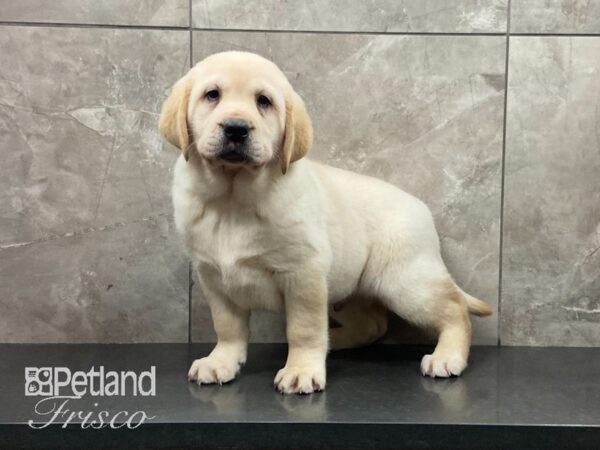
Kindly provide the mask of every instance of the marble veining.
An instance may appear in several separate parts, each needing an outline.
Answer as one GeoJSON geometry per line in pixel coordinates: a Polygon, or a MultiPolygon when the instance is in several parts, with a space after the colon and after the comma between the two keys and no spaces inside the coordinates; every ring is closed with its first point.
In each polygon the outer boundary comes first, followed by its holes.
{"type": "Polygon", "coordinates": [[[370,32],[504,32],[506,28],[507,0],[327,0],[329,1],[307,0],[294,2],[282,0],[192,0],[192,17],[194,27],[200,28],[274,30],[337,31],[351,32],[355,31],[370,32]]]}
{"type": "Polygon", "coordinates": [[[598,75],[600,71],[600,38],[521,37],[512,39],[509,84],[505,185],[501,339],[504,344],[538,345],[596,346],[600,344],[600,207],[600,86],[598,75]]]}
{"type": "Polygon", "coordinates": [[[176,27],[187,27],[189,22],[189,0],[63,0],[57,1],[35,0],[22,0],[18,1],[0,0],[0,21],[25,22],[59,23],[117,25],[171,26],[176,27]]]}
{"type": "Polygon", "coordinates": [[[600,1],[596,0],[511,0],[511,32],[520,33],[565,33],[570,34],[591,33],[600,34],[600,1]]]}
{"type": "Polygon", "coordinates": [[[162,101],[174,81],[189,67],[189,32],[182,31],[25,27],[0,27],[0,46],[7,64],[0,65],[0,150],[3,162],[0,168],[0,340],[11,342],[132,342],[154,341],[181,342],[187,340],[188,266],[171,226],[169,185],[176,152],[162,144],[156,124],[162,101]]]}

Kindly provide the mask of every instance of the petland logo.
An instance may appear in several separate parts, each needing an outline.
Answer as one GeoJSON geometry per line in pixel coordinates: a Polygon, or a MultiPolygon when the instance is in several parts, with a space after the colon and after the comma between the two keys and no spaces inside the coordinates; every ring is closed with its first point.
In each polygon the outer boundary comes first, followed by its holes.
{"type": "MultiPolygon", "coordinates": [[[[155,419],[155,416],[149,416],[143,411],[136,411],[132,413],[121,411],[114,413],[104,410],[84,411],[71,410],[71,402],[79,400],[86,395],[94,397],[119,396],[156,396],[156,366],[151,366],[149,370],[138,373],[131,371],[106,371],[102,365],[97,368],[93,367],[88,371],[72,371],[66,367],[25,367],[25,396],[39,396],[44,397],[36,403],[34,410],[37,415],[44,417],[45,421],[40,423],[29,419],[29,426],[36,429],[44,428],[52,424],[62,423],[62,428],[66,428],[69,424],[78,423],[83,428],[92,428],[96,429],[108,427],[115,428],[127,427],[132,429],[138,427],[147,420],[155,419]]],[[[94,402],[94,408],[98,408],[98,403],[94,402]]]]}

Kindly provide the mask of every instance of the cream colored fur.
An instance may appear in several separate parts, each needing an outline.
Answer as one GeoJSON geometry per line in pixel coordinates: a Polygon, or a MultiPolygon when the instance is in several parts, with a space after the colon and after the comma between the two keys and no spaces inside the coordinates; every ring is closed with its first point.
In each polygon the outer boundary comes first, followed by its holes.
{"type": "Polygon", "coordinates": [[[367,344],[379,338],[387,330],[386,309],[418,325],[436,330],[440,340],[433,354],[424,356],[421,366],[424,375],[445,377],[459,374],[466,368],[471,334],[469,311],[483,316],[492,313],[487,304],[464,293],[453,282],[441,258],[439,241],[429,209],[418,199],[383,181],[320,164],[303,158],[312,145],[312,128],[305,106],[280,70],[272,63],[256,55],[242,52],[226,52],[207,57],[178,82],[165,103],[160,120],[160,130],[169,141],[183,151],[176,164],[172,191],[176,226],[192,259],[211,310],[218,341],[211,354],[193,362],[188,377],[200,383],[224,383],[233,380],[246,360],[250,311],[264,309],[286,313],[289,353],[285,366],[275,375],[275,387],[283,393],[309,393],[326,387],[326,357],[329,347],[344,348],[367,344]],[[252,163],[232,164],[219,159],[218,152],[223,120],[233,117],[246,119],[253,127],[250,140],[252,163]],[[331,330],[331,341],[328,345],[328,309],[340,326],[331,330]],[[257,107],[256,98],[262,94],[270,97],[272,108],[257,107]],[[208,99],[206,92],[216,88],[220,96],[217,102],[208,99]]]}

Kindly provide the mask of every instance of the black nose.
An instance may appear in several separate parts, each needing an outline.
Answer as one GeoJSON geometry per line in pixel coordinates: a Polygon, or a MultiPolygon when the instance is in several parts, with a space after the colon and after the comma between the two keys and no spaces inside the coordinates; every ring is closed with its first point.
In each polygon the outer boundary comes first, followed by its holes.
{"type": "Polygon", "coordinates": [[[224,133],[227,139],[231,141],[240,143],[246,140],[249,134],[250,130],[249,124],[244,119],[228,119],[223,122],[223,127],[224,133]]]}

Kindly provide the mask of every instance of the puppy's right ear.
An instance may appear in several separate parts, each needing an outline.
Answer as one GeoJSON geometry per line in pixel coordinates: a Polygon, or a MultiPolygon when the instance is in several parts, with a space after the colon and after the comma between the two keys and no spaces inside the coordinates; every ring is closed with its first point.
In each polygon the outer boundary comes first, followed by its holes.
{"type": "Polygon", "coordinates": [[[190,147],[193,143],[188,125],[187,116],[187,112],[192,83],[188,74],[175,83],[169,96],[165,101],[163,105],[159,120],[159,128],[162,135],[173,145],[177,147],[181,150],[186,161],[188,160],[190,147]]]}

